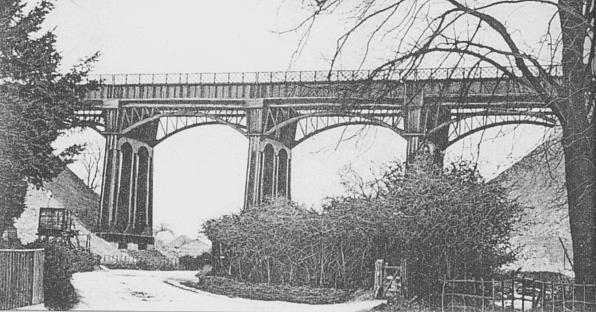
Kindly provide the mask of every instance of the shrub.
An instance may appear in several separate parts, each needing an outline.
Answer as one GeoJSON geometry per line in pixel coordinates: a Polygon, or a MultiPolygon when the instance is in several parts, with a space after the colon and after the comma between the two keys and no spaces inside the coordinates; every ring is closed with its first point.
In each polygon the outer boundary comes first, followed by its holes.
{"type": "Polygon", "coordinates": [[[103,265],[110,269],[121,269],[138,270],[139,268],[136,263],[137,262],[119,262],[115,263],[108,263],[103,265]]]}
{"type": "MultiPolygon", "coordinates": [[[[403,174],[392,175],[382,196],[370,202],[369,208],[357,217],[367,222],[376,222],[381,234],[376,242],[377,254],[393,262],[403,258],[408,260],[409,290],[418,295],[440,292],[442,278],[492,278],[501,266],[514,260],[516,255],[509,242],[515,223],[519,222],[523,208],[513,200],[508,199],[506,190],[497,183],[486,182],[482,180],[473,167],[465,163],[452,166],[444,171],[429,165],[429,160],[422,158],[403,174]]],[[[350,211],[354,205],[341,203],[331,208],[340,210],[338,214],[342,215],[342,211],[350,211]]]]}
{"type": "Polygon", "coordinates": [[[71,283],[70,278],[46,279],[44,276],[44,305],[51,310],[71,310],[79,301],[79,297],[74,287],[71,283]]]}
{"type": "Polygon", "coordinates": [[[43,241],[38,240],[26,246],[29,248],[44,248],[44,290],[45,306],[50,309],[55,310],[68,310],[78,303],[78,296],[70,281],[72,274],[77,272],[92,271],[94,265],[99,264],[99,257],[92,254],[82,249],[71,247],[63,241],[54,239],[55,240],[43,241]]]}
{"type": "Polygon", "coordinates": [[[183,269],[188,270],[195,270],[200,269],[204,266],[210,264],[211,264],[211,254],[207,252],[195,257],[189,255],[185,255],[179,258],[179,264],[183,269]]]}
{"type": "Polygon", "coordinates": [[[515,251],[510,248],[509,237],[522,211],[520,206],[507,198],[505,191],[498,184],[484,182],[472,168],[466,164],[454,166],[445,171],[431,165],[424,157],[405,171],[393,167],[385,176],[376,196],[348,197],[334,198],[320,213],[286,201],[276,201],[246,210],[237,215],[228,215],[206,222],[203,226],[205,234],[213,243],[214,270],[218,274],[230,274],[239,279],[254,282],[351,288],[370,285],[375,259],[384,259],[395,265],[404,258],[408,261],[409,291],[418,295],[439,290],[442,277],[488,277],[504,264],[514,260],[515,251]]]}
{"type": "Polygon", "coordinates": [[[149,265],[147,261],[141,259],[136,262],[136,266],[141,270],[147,270],[149,269],[149,265]]]}

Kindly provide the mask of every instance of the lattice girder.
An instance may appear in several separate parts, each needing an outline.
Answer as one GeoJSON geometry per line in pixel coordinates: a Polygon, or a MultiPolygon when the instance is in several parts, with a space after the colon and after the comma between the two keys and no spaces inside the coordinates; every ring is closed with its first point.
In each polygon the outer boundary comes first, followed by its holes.
{"type": "Polygon", "coordinates": [[[230,126],[234,129],[245,135],[246,133],[246,115],[244,110],[232,107],[218,106],[211,107],[198,105],[196,106],[188,106],[176,105],[168,106],[165,105],[158,107],[126,106],[121,109],[121,113],[119,121],[119,126],[121,134],[125,135],[142,126],[151,122],[157,122],[157,132],[154,141],[155,145],[172,135],[186,129],[201,125],[216,124],[222,124],[230,126]]]}
{"type": "Polygon", "coordinates": [[[437,126],[429,132],[431,133],[435,132],[445,127],[449,128],[449,140],[445,148],[462,139],[477,132],[485,130],[489,128],[500,126],[520,124],[527,124],[548,127],[552,127],[556,125],[556,119],[552,113],[547,109],[543,108],[507,109],[492,108],[488,109],[459,108],[451,111],[450,120],[437,126]]]}
{"type": "Polygon", "coordinates": [[[403,119],[401,108],[394,106],[390,108],[386,107],[374,108],[370,107],[366,108],[358,108],[335,110],[322,106],[320,107],[311,107],[298,109],[290,107],[274,110],[270,110],[271,118],[267,118],[264,135],[271,136],[281,129],[290,125],[295,126],[295,134],[292,141],[288,145],[293,147],[313,136],[324,131],[341,126],[356,125],[374,125],[388,128],[399,134],[403,133],[403,119]]]}

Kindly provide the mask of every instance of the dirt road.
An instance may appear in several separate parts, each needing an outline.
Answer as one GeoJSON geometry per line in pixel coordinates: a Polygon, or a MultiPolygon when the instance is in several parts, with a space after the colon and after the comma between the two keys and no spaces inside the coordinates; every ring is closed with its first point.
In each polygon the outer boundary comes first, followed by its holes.
{"type": "Polygon", "coordinates": [[[146,310],[203,311],[324,311],[366,311],[383,302],[379,300],[327,305],[312,305],[273,301],[261,301],[238,298],[231,298],[186,288],[178,284],[178,281],[193,280],[195,272],[187,271],[149,271],[127,270],[108,270],[73,274],[73,284],[81,297],[81,302],[73,309],[78,310],[146,310]]]}

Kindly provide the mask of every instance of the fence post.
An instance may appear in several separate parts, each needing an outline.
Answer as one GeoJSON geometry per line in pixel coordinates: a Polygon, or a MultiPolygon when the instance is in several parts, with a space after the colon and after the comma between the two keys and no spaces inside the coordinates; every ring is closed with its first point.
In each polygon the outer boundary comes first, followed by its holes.
{"type": "Polygon", "coordinates": [[[485,302],[485,287],[484,280],[485,279],[481,278],[481,290],[482,294],[481,303],[482,304],[481,311],[484,312],[485,302]]]}
{"type": "Polygon", "coordinates": [[[512,276],[511,289],[511,311],[513,311],[515,310],[514,306],[515,296],[515,278],[516,277],[512,276]]]}
{"type": "Polygon", "coordinates": [[[491,311],[494,312],[495,310],[495,282],[494,278],[492,279],[491,280],[491,311]]]}
{"type": "Polygon", "coordinates": [[[407,298],[408,294],[407,295],[408,287],[408,278],[407,265],[407,261],[405,258],[400,260],[400,276],[401,280],[402,296],[407,298]]]}
{"type": "Polygon", "coordinates": [[[451,299],[450,303],[451,309],[452,312],[454,311],[454,304],[453,306],[454,299],[454,295],[456,287],[456,283],[454,282],[450,283],[451,287],[451,299]]]}
{"type": "Polygon", "coordinates": [[[445,293],[446,277],[443,280],[442,290],[441,299],[441,304],[442,308],[441,311],[443,312],[446,310],[444,309],[445,303],[445,299],[444,301],[445,293]]]}
{"type": "Polygon", "coordinates": [[[546,295],[545,290],[545,284],[542,280],[541,285],[541,312],[544,312],[544,296],[546,295]]]}
{"type": "Polygon", "coordinates": [[[571,304],[572,302],[571,308],[572,312],[575,308],[575,284],[570,284],[571,288],[571,304]]]}
{"type": "Polygon", "coordinates": [[[383,262],[385,262],[381,259],[377,259],[375,263],[374,283],[373,290],[373,295],[375,298],[379,298],[382,296],[383,290],[382,292],[383,284],[383,262]]]}
{"type": "Polygon", "coordinates": [[[505,286],[504,281],[505,280],[501,279],[501,311],[504,311],[505,309],[505,286]]]}
{"type": "Polygon", "coordinates": [[[562,293],[562,306],[564,310],[565,308],[565,303],[566,299],[565,296],[565,292],[566,290],[564,285],[562,281],[560,284],[561,285],[562,293]]]}
{"type": "Polygon", "coordinates": [[[521,288],[522,286],[521,294],[522,292],[521,303],[521,308],[522,312],[526,311],[525,310],[525,278],[522,278],[522,283],[521,288]]]}
{"type": "Polygon", "coordinates": [[[472,280],[473,291],[474,297],[473,296],[474,311],[476,311],[476,306],[477,308],[478,301],[476,296],[478,295],[477,285],[477,281],[475,280],[476,279],[472,280]]]}
{"type": "Polygon", "coordinates": [[[551,282],[551,292],[552,304],[551,311],[554,312],[555,308],[555,293],[554,282],[551,282]]]}

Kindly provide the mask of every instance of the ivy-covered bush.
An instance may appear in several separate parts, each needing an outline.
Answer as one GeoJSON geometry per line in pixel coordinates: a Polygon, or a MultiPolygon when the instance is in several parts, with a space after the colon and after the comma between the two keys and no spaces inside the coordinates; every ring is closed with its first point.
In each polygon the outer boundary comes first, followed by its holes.
{"type": "Polygon", "coordinates": [[[211,254],[207,252],[203,253],[203,254],[196,256],[185,255],[180,257],[179,260],[179,265],[182,269],[189,270],[197,270],[202,268],[203,266],[212,264],[211,263],[211,254]]]}
{"type": "Polygon", "coordinates": [[[68,310],[78,303],[78,296],[75,289],[70,282],[73,273],[79,272],[92,271],[94,266],[99,264],[99,257],[81,248],[74,248],[70,246],[63,241],[54,239],[47,241],[36,241],[28,245],[27,248],[44,248],[44,302],[46,307],[52,310],[68,310]]]}
{"type": "Polygon", "coordinates": [[[335,198],[319,212],[285,201],[278,201],[251,208],[242,212],[207,221],[203,226],[205,234],[213,243],[213,261],[215,273],[222,275],[231,275],[244,281],[348,288],[370,286],[375,259],[383,259],[395,265],[402,259],[407,259],[409,276],[409,290],[411,294],[425,294],[439,290],[442,277],[487,277],[496,272],[499,267],[515,259],[515,251],[510,248],[509,239],[514,223],[518,221],[522,210],[518,204],[508,199],[504,190],[498,184],[483,181],[471,166],[458,165],[446,170],[434,167],[428,158],[423,157],[406,170],[396,167],[390,168],[379,185],[375,196],[355,196],[335,198]]]}

